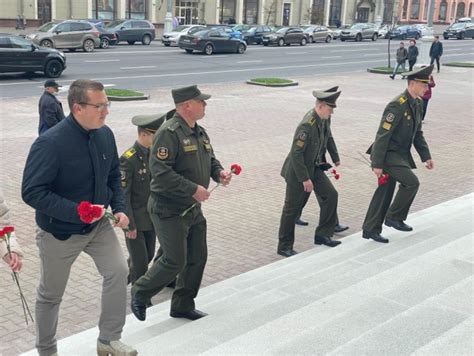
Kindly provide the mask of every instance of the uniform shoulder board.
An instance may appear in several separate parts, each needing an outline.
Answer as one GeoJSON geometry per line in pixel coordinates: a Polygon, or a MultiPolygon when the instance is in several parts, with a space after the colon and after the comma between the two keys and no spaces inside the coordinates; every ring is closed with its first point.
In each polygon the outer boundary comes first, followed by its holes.
{"type": "Polygon", "coordinates": [[[407,99],[406,97],[402,95],[402,96],[399,97],[398,101],[400,104],[404,104],[407,100],[407,99]]]}
{"type": "Polygon", "coordinates": [[[170,131],[174,132],[180,125],[180,123],[176,121],[177,122],[175,122],[170,125],[169,125],[167,129],[170,131]]]}
{"type": "Polygon", "coordinates": [[[131,158],[136,152],[137,151],[133,148],[131,148],[125,152],[122,156],[123,157],[127,159],[131,158]]]}

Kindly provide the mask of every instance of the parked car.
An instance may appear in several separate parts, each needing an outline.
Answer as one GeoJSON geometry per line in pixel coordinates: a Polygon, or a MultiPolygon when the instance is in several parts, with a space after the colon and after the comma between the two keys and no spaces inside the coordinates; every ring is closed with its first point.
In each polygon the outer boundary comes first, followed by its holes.
{"type": "Polygon", "coordinates": [[[474,17],[463,17],[458,19],[457,18],[456,22],[463,23],[470,22],[474,22],[474,17]]]}
{"type": "Polygon", "coordinates": [[[156,34],[154,25],[150,21],[144,20],[140,20],[131,19],[127,20],[117,20],[113,21],[104,27],[109,30],[116,33],[117,39],[117,43],[125,40],[128,44],[132,45],[136,42],[140,42],[144,45],[150,45],[151,41],[155,39],[156,34]]]}
{"type": "Polygon", "coordinates": [[[333,39],[339,39],[340,37],[341,31],[346,30],[350,28],[350,25],[342,25],[342,26],[333,30],[333,39]]]}
{"type": "Polygon", "coordinates": [[[248,31],[251,27],[251,25],[245,24],[240,24],[236,25],[233,25],[232,29],[235,31],[244,32],[244,31],[248,31]]]}
{"type": "Polygon", "coordinates": [[[207,25],[207,28],[214,29],[228,34],[231,38],[240,39],[242,38],[242,36],[241,32],[233,29],[233,27],[226,25],[207,25]]]}
{"type": "Polygon", "coordinates": [[[273,33],[266,35],[262,36],[262,42],[265,47],[271,44],[276,44],[279,46],[294,44],[299,44],[303,46],[307,45],[308,39],[307,35],[301,28],[293,27],[283,27],[273,33]]]}
{"type": "Polygon", "coordinates": [[[455,38],[459,39],[470,38],[474,39],[474,23],[466,22],[459,22],[453,24],[447,28],[446,29],[443,33],[443,37],[444,39],[455,38]]]}
{"type": "Polygon", "coordinates": [[[117,44],[117,35],[113,32],[108,30],[103,27],[96,27],[100,34],[99,33],[100,43],[100,48],[107,49],[110,45],[114,45],[117,44]]]}
{"type": "Polygon", "coordinates": [[[242,39],[248,44],[246,45],[253,44],[262,44],[262,38],[264,35],[268,35],[272,33],[273,31],[271,27],[269,26],[259,26],[261,25],[250,28],[246,31],[242,32],[242,39]]]}
{"type": "Polygon", "coordinates": [[[382,25],[381,23],[377,29],[378,37],[381,38],[388,38],[388,34],[390,30],[390,26],[388,25],[382,25]]]}
{"type": "Polygon", "coordinates": [[[341,41],[352,40],[357,41],[361,41],[364,39],[370,39],[375,42],[378,38],[378,34],[376,25],[369,23],[357,23],[352,25],[349,29],[342,29],[340,36],[341,41]]]}
{"type": "Polygon", "coordinates": [[[79,20],[67,20],[60,22],[49,22],[39,28],[37,32],[28,34],[27,33],[26,38],[36,44],[42,47],[74,50],[82,48],[86,52],[92,52],[96,48],[100,46],[100,33],[95,26],[87,22],[79,20]]]}
{"type": "Polygon", "coordinates": [[[31,42],[22,37],[6,34],[0,34],[0,72],[4,73],[9,72],[20,72],[33,73],[37,71],[43,72],[46,77],[55,78],[59,77],[66,67],[66,58],[63,52],[52,48],[39,47],[31,42]]]}
{"type": "Polygon", "coordinates": [[[332,40],[333,36],[333,34],[331,30],[324,26],[309,26],[304,29],[304,31],[308,37],[308,42],[311,43],[320,41],[324,41],[328,43],[332,40]]]}
{"type": "Polygon", "coordinates": [[[181,25],[171,32],[165,33],[164,33],[162,37],[162,42],[165,46],[178,45],[179,39],[182,35],[192,34],[199,31],[206,29],[206,26],[202,25],[181,25]]]}
{"type": "Polygon", "coordinates": [[[390,39],[400,39],[404,40],[408,38],[413,38],[417,40],[422,37],[421,30],[415,26],[411,25],[401,25],[403,26],[399,26],[389,32],[390,39]]]}
{"type": "Polygon", "coordinates": [[[420,31],[421,35],[421,37],[429,36],[433,36],[433,31],[432,27],[428,27],[427,25],[423,24],[416,24],[412,26],[414,26],[420,31]]]}
{"type": "Polygon", "coordinates": [[[180,37],[178,44],[179,47],[189,53],[196,51],[202,52],[208,55],[215,53],[219,53],[226,52],[244,54],[247,48],[246,44],[242,39],[233,38],[225,32],[217,29],[208,29],[206,30],[199,31],[191,35],[184,35],[180,37]]]}

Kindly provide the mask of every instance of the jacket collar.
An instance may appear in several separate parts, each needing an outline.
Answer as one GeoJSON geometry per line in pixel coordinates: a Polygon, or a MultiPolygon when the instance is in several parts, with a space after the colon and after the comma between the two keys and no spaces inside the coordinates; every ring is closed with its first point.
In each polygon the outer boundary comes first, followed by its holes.
{"type": "Polygon", "coordinates": [[[74,114],[70,113],[66,120],[70,125],[76,129],[82,134],[88,137],[93,136],[97,129],[89,130],[87,130],[80,125],[77,120],[73,115],[74,114]]]}
{"type": "Polygon", "coordinates": [[[200,126],[196,123],[194,129],[190,127],[186,121],[177,113],[176,112],[174,116],[186,135],[187,136],[189,136],[195,134],[195,133],[199,135],[201,134],[201,130],[200,126]]]}

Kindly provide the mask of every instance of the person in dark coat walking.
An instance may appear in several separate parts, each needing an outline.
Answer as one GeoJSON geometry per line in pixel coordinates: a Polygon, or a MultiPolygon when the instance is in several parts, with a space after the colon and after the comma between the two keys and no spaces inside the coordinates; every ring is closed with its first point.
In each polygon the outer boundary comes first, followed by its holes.
{"type": "Polygon", "coordinates": [[[400,45],[396,53],[396,58],[397,64],[394,69],[393,73],[389,77],[393,80],[395,77],[400,67],[402,68],[402,71],[405,71],[405,64],[408,56],[408,52],[404,45],[404,42],[400,42],[400,45]]]}
{"type": "Polygon", "coordinates": [[[436,60],[437,69],[438,74],[440,71],[440,57],[442,56],[443,52],[443,46],[441,42],[439,40],[439,36],[435,36],[432,45],[431,44],[429,55],[431,59],[430,64],[431,66],[436,60]]]}
{"type": "Polygon", "coordinates": [[[416,45],[416,40],[412,39],[411,41],[410,39],[410,44],[408,50],[408,55],[409,71],[412,71],[415,64],[416,64],[418,55],[419,55],[418,47],[416,45]]]}
{"type": "Polygon", "coordinates": [[[60,85],[54,80],[47,80],[44,84],[45,90],[39,101],[39,125],[38,132],[40,135],[58,123],[65,118],[61,102],[55,97],[59,91],[60,85]]]}

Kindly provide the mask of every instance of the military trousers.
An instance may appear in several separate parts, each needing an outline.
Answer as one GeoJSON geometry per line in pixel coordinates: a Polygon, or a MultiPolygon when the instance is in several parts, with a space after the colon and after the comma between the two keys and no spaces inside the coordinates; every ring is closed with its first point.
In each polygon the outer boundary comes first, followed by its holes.
{"type": "MultiPolygon", "coordinates": [[[[299,213],[297,217],[297,219],[300,219],[304,208],[306,206],[307,202],[309,199],[311,195],[311,193],[309,193],[305,192],[305,197],[304,197],[302,205],[299,213]]],[[[336,225],[340,224],[339,223],[339,221],[337,213],[336,214],[336,225]]]]}
{"type": "Polygon", "coordinates": [[[129,254],[130,278],[132,284],[148,270],[149,263],[152,261],[155,252],[156,242],[156,237],[155,233],[152,229],[151,231],[137,231],[137,235],[136,239],[132,239],[126,238],[126,243],[129,254]]]}
{"type": "Polygon", "coordinates": [[[363,229],[367,231],[378,233],[382,233],[382,225],[385,218],[401,221],[406,220],[410,208],[417,193],[419,186],[419,180],[410,168],[406,167],[385,166],[383,171],[389,174],[389,178],[387,183],[383,185],[379,185],[374,194],[370,203],[363,225],[363,229]],[[392,200],[397,182],[399,182],[399,188],[395,198],[392,200]]]}
{"type": "Polygon", "coordinates": [[[171,302],[171,311],[187,312],[195,309],[194,299],[198,293],[207,259],[207,243],[206,238],[207,224],[200,207],[196,207],[183,217],[178,215],[168,216],[159,213],[154,205],[154,198],[150,196],[149,205],[150,215],[163,252],[161,256],[148,270],[145,274],[138,279],[132,287],[132,295],[136,301],[145,304],[178,276],[177,283],[171,302]]]}
{"type": "MultiPolygon", "coordinates": [[[[320,214],[319,223],[314,234],[316,235],[331,237],[333,236],[337,218],[337,212],[338,194],[326,174],[318,168],[315,168],[311,175],[311,179],[314,186],[314,192],[320,207],[320,214]]],[[[294,242],[295,221],[300,214],[303,206],[307,202],[308,194],[304,190],[302,182],[287,180],[285,200],[280,222],[278,250],[288,250],[293,248],[294,242]]]]}

